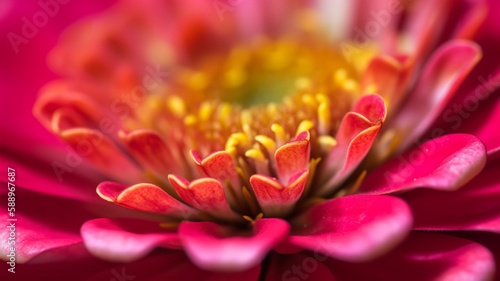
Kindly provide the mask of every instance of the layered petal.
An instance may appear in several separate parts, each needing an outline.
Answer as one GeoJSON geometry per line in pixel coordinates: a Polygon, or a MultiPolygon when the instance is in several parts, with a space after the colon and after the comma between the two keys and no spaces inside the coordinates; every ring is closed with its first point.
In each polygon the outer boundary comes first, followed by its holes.
{"type": "MultiPolygon", "coordinates": [[[[78,232],[81,224],[99,214],[109,210],[100,205],[84,203],[66,198],[61,198],[18,188],[12,190],[15,199],[15,206],[8,206],[7,192],[3,192],[0,196],[2,200],[1,207],[4,211],[0,215],[4,222],[2,231],[0,231],[0,249],[1,259],[5,260],[10,259],[11,248],[15,248],[14,252],[16,263],[23,264],[28,262],[47,263],[74,260],[87,257],[88,253],[83,246],[82,239],[78,232]],[[92,208],[92,212],[87,211],[92,208]],[[15,236],[10,235],[15,232],[15,236]]],[[[7,183],[5,189],[7,191],[7,183]]]]}
{"type": "Polygon", "coordinates": [[[310,156],[310,136],[309,132],[305,131],[299,134],[294,140],[285,144],[281,146],[276,150],[274,155],[277,172],[279,181],[284,185],[288,185],[290,182],[290,178],[294,176],[299,172],[307,168],[308,168],[310,156]]]}
{"type": "Polygon", "coordinates": [[[379,194],[403,191],[421,187],[445,190],[454,190],[462,186],[477,175],[483,168],[486,163],[486,152],[484,146],[479,139],[471,135],[460,134],[445,136],[429,141],[418,146],[395,158],[381,166],[366,177],[359,190],[364,193],[379,194]]]}
{"type": "Polygon", "coordinates": [[[127,134],[123,133],[120,136],[131,154],[145,167],[153,171],[160,178],[169,173],[178,173],[182,171],[182,163],[174,160],[178,160],[170,150],[161,137],[157,132],[150,130],[138,130],[127,134]]]}
{"type": "Polygon", "coordinates": [[[219,151],[211,154],[204,158],[201,155],[197,150],[191,150],[191,156],[195,163],[198,167],[202,175],[210,177],[220,181],[220,182],[226,186],[226,195],[229,201],[232,205],[236,205],[237,200],[243,196],[240,186],[240,182],[233,159],[227,151],[219,151]]]}
{"type": "Polygon", "coordinates": [[[477,44],[467,41],[453,41],[442,46],[432,55],[417,83],[416,87],[400,110],[397,118],[389,126],[405,137],[399,143],[400,150],[409,146],[413,140],[419,137],[423,134],[439,115],[463,81],[480,59],[482,55],[480,48],[477,44]]]}
{"type": "MultiPolygon", "coordinates": [[[[294,231],[287,241],[290,246],[295,246],[322,253],[336,259],[355,262],[370,260],[389,251],[404,239],[408,234],[412,225],[412,216],[409,208],[403,201],[395,197],[363,195],[354,195],[333,199],[313,207],[292,221],[294,231]]],[[[279,247],[286,248],[286,244],[279,247]]]]}
{"type": "Polygon", "coordinates": [[[446,235],[428,232],[413,232],[402,245],[383,257],[367,263],[350,263],[342,262],[331,259],[324,262],[332,271],[336,280],[435,280],[492,280],[495,270],[495,261],[491,253],[486,248],[475,242],[446,235]]]}
{"type": "Polygon", "coordinates": [[[498,170],[494,165],[490,165],[481,173],[463,187],[453,192],[437,190],[431,190],[421,189],[412,191],[401,195],[411,208],[415,219],[414,228],[420,230],[475,230],[488,231],[500,233],[500,207],[498,203],[500,199],[500,184],[497,179],[498,170]]]}
{"type": "Polygon", "coordinates": [[[81,228],[81,236],[87,250],[94,255],[105,260],[120,262],[130,262],[144,257],[154,249],[160,246],[171,249],[181,249],[181,242],[176,231],[160,227],[159,223],[136,219],[111,219],[104,218],[86,221],[81,228]]]}
{"type": "Polygon", "coordinates": [[[261,262],[268,253],[272,249],[285,238],[288,233],[290,228],[287,222],[276,218],[268,219],[258,219],[253,225],[253,233],[239,233],[234,229],[209,222],[183,222],[179,228],[179,232],[185,251],[193,262],[198,266],[203,269],[231,271],[237,271],[246,270],[255,266],[261,262]]]}
{"type": "Polygon", "coordinates": [[[231,208],[226,198],[222,184],[217,180],[210,178],[204,178],[196,180],[191,183],[185,179],[181,177],[173,175],[169,175],[168,179],[182,200],[194,208],[204,211],[219,218],[223,218],[227,219],[236,220],[240,217],[231,208]]]}
{"type": "Polygon", "coordinates": [[[115,145],[111,139],[104,135],[101,131],[97,130],[81,128],[64,130],[60,135],[65,142],[74,149],[78,157],[85,159],[101,170],[102,172],[115,179],[119,179],[126,182],[132,183],[142,179],[142,174],[138,166],[115,145]]]}
{"type": "Polygon", "coordinates": [[[308,170],[304,170],[297,173],[290,179],[288,184],[284,186],[276,179],[261,175],[254,175],[249,179],[256,198],[266,217],[275,216],[286,216],[291,211],[295,204],[300,198],[303,192],[308,179],[309,174],[308,170]]]}
{"type": "Polygon", "coordinates": [[[356,104],[353,111],[345,115],[336,136],[337,144],[328,155],[322,172],[324,182],[316,193],[319,195],[324,195],[330,192],[333,188],[346,179],[362,161],[369,151],[377,136],[386,117],[387,111],[385,104],[382,98],[377,95],[365,95],[356,104]],[[335,173],[332,178],[331,173],[335,173]]]}

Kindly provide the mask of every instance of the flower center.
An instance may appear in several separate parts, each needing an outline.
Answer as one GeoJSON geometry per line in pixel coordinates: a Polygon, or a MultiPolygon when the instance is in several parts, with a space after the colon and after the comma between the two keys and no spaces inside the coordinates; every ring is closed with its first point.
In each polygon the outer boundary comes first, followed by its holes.
{"type": "MultiPolygon", "coordinates": [[[[291,183],[293,177],[300,177],[298,170],[305,168],[308,172],[307,186],[314,181],[314,171],[317,164],[336,144],[335,135],[345,114],[352,108],[353,104],[361,95],[359,80],[362,66],[354,66],[345,59],[340,50],[316,37],[306,36],[291,38],[283,38],[274,40],[262,38],[249,45],[235,47],[228,52],[208,55],[192,66],[176,68],[176,72],[171,72],[169,81],[160,89],[152,93],[137,111],[137,118],[126,121],[128,130],[151,129],[157,132],[166,140],[166,144],[173,153],[171,161],[178,164],[176,175],[193,181],[208,176],[222,181],[232,192],[226,195],[232,207],[249,217],[255,217],[260,211],[254,196],[249,190],[252,185],[252,176],[257,175],[277,179],[283,187],[291,183]],[[204,158],[223,151],[232,157],[237,179],[219,178],[211,175],[202,164],[204,158]],[[307,148],[301,147],[304,151],[301,155],[294,155],[286,149],[280,149],[288,143],[307,141],[307,148]],[[298,166],[285,177],[282,170],[289,169],[281,166],[298,166]],[[277,163],[284,157],[290,157],[283,163],[277,163]]],[[[278,212],[273,215],[284,215],[290,212],[278,212]]],[[[160,182],[166,180],[160,178],[155,181],[160,182]]]]}

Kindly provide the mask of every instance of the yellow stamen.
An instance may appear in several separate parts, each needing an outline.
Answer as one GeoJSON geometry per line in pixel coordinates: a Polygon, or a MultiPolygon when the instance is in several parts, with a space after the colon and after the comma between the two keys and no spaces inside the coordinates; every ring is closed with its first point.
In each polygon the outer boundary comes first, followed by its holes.
{"type": "Polygon", "coordinates": [[[278,145],[279,146],[280,146],[286,142],[286,138],[285,131],[282,126],[276,123],[275,123],[271,126],[271,130],[275,133],[275,138],[278,145]]]}
{"type": "Polygon", "coordinates": [[[180,97],[176,96],[171,96],[167,98],[167,102],[166,102],[168,109],[178,117],[183,117],[185,114],[186,110],[184,102],[180,97]]]}
{"type": "Polygon", "coordinates": [[[264,146],[270,154],[274,153],[274,152],[276,149],[276,144],[273,139],[263,135],[257,135],[255,138],[255,140],[264,146]]]}
{"type": "Polygon", "coordinates": [[[258,161],[264,162],[266,159],[264,155],[260,150],[254,148],[245,152],[245,156],[249,157],[250,158],[254,159],[258,161]]]}
{"type": "Polygon", "coordinates": [[[305,131],[309,131],[310,130],[314,127],[314,123],[312,121],[308,120],[303,120],[299,125],[297,128],[296,132],[296,136],[305,131]]]}

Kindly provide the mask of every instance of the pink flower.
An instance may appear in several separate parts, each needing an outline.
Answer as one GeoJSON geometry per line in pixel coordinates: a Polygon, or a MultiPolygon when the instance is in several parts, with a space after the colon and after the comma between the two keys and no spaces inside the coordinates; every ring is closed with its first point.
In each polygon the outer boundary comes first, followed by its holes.
{"type": "MultiPolygon", "coordinates": [[[[325,1],[198,1],[191,2],[159,1],[123,1],[99,15],[82,21],[67,30],[48,57],[49,65],[64,78],[44,85],[32,111],[43,126],[64,141],[45,146],[53,151],[20,151],[33,142],[1,145],[12,149],[2,161],[18,167],[17,260],[36,274],[55,270],[70,277],[84,265],[87,272],[80,278],[160,280],[183,277],[189,280],[235,280],[366,280],[437,279],[482,280],[494,278],[499,249],[493,241],[499,231],[499,183],[494,174],[498,168],[500,140],[495,130],[498,113],[499,66],[489,60],[498,43],[486,38],[496,35],[494,14],[498,7],[481,2],[422,0],[409,5],[394,0],[335,4],[325,1]],[[87,191],[96,187],[99,199],[87,191]],[[21,202],[39,202],[22,207],[21,202]]],[[[11,253],[7,232],[0,233],[2,257],[11,253]]]]}

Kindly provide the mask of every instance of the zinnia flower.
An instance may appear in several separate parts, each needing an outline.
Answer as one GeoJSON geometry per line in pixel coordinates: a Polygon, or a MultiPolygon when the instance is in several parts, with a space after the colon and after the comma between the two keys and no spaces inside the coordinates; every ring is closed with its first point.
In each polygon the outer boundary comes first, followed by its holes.
{"type": "MultiPolygon", "coordinates": [[[[49,64],[63,77],[44,86],[32,110],[39,121],[64,142],[62,155],[48,161],[59,183],[47,180],[27,188],[45,195],[28,193],[18,201],[47,199],[71,210],[71,217],[59,221],[43,213],[19,223],[18,262],[46,262],[82,256],[95,273],[92,280],[126,279],[163,280],[174,277],[189,280],[368,280],[434,279],[485,280],[494,278],[496,249],[489,236],[499,232],[499,183],[496,177],[500,139],[493,129],[499,119],[496,64],[487,61],[473,71],[483,56],[482,46],[472,40],[491,34],[492,7],[485,2],[447,1],[373,1],[369,3],[341,1],[198,1],[122,1],[107,11],[80,22],[66,31],[48,58],[49,64]],[[98,180],[97,195],[108,203],[95,201],[77,191],[98,180]],[[96,262],[87,253],[112,263],[96,262]],[[79,173],[81,180],[68,177],[79,173]]],[[[2,253],[9,253],[8,244],[1,244],[2,253]]],[[[2,243],[9,238],[2,232],[2,243]]]]}

